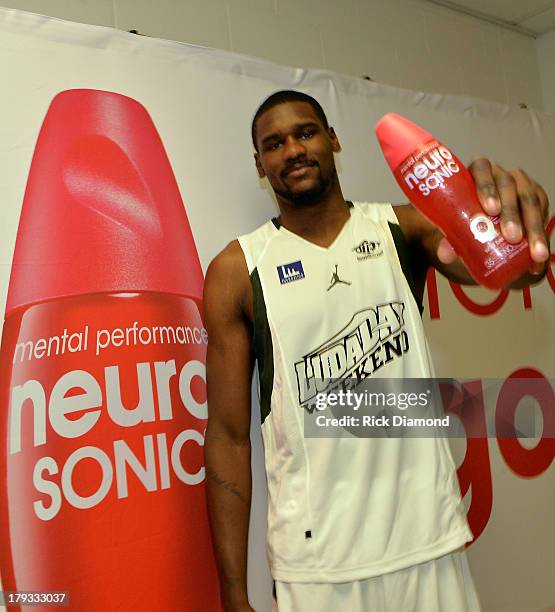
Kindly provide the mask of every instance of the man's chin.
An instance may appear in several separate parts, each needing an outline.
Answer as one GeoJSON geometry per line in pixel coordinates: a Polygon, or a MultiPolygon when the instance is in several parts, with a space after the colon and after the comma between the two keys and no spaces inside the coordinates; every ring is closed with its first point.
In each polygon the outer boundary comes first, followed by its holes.
{"type": "Polygon", "coordinates": [[[296,206],[313,206],[319,203],[327,191],[327,185],[318,185],[311,188],[297,191],[275,192],[285,200],[296,206]]]}

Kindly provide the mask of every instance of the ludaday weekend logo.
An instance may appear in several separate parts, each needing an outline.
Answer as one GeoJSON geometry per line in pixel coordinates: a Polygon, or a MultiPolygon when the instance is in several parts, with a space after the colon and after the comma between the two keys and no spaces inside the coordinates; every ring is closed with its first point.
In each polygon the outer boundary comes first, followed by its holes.
{"type": "Polygon", "coordinates": [[[301,260],[297,260],[297,261],[281,265],[276,267],[278,274],[279,279],[281,285],[287,284],[299,280],[304,279],[305,275],[301,260]]]}
{"type": "Polygon", "coordinates": [[[302,357],[295,365],[299,405],[312,414],[318,394],[327,393],[339,388],[345,390],[356,387],[360,381],[370,376],[394,360],[402,358],[409,350],[409,337],[405,327],[404,313],[405,309],[405,302],[395,301],[363,309],[355,313],[343,328],[319,346],[302,357]]]}

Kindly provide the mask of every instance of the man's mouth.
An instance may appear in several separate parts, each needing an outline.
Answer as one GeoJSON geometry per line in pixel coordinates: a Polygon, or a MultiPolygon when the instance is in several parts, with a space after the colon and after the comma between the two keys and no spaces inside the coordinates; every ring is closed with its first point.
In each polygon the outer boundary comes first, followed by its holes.
{"type": "Polygon", "coordinates": [[[305,162],[307,163],[297,164],[285,170],[283,174],[284,177],[291,177],[295,178],[302,177],[308,170],[316,165],[315,163],[311,162],[305,162]]]}

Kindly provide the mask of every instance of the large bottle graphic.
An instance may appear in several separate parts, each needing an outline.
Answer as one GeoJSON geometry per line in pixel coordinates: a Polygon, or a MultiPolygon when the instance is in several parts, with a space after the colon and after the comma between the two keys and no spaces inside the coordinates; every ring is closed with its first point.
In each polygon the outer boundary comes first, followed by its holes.
{"type": "Polygon", "coordinates": [[[389,112],[376,124],[376,134],[385,157],[399,185],[409,200],[433,223],[440,228],[449,240],[473,277],[480,284],[492,289],[505,288],[514,280],[526,272],[533,264],[526,238],[517,244],[511,244],[504,239],[499,228],[499,217],[490,217],[484,211],[477,197],[475,184],[469,172],[452,151],[423,129],[401,116],[389,112]]]}
{"type": "Polygon", "coordinates": [[[9,288],[0,357],[0,476],[3,493],[0,499],[0,570],[4,591],[68,592],[71,611],[219,610],[219,596],[205,503],[203,449],[206,418],[205,365],[206,332],[201,318],[202,272],[179,190],[161,140],[145,107],[128,97],[104,91],[70,90],[55,96],[42,125],[31,166],[20,221],[9,288]]]}

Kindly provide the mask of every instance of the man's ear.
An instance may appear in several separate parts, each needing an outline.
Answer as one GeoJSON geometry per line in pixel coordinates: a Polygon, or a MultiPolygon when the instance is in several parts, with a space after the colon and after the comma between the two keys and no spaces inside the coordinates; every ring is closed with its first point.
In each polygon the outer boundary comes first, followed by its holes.
{"type": "Polygon", "coordinates": [[[259,153],[257,151],[254,155],[255,163],[257,170],[259,178],[263,178],[266,176],[261,164],[260,161],[259,153]]]}
{"type": "Polygon", "coordinates": [[[341,146],[338,139],[334,129],[333,127],[329,127],[328,130],[328,134],[330,139],[332,143],[332,148],[333,152],[338,153],[341,151],[341,146]]]}

